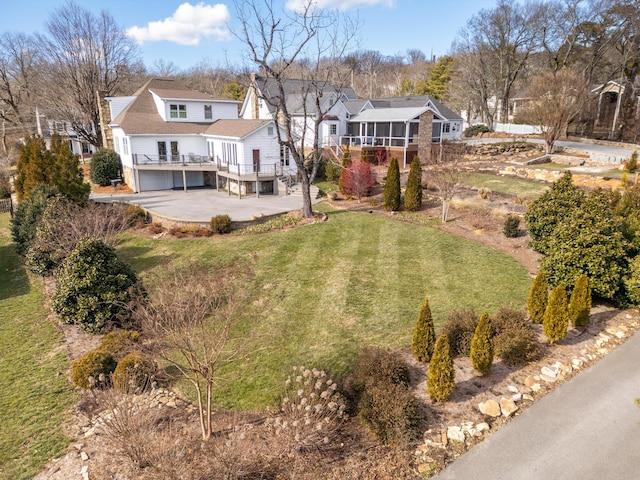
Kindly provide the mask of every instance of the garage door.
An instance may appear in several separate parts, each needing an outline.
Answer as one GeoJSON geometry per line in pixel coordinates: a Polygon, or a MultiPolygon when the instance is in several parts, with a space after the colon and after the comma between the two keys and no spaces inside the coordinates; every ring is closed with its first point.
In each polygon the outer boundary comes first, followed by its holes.
{"type": "MultiPolygon", "coordinates": [[[[200,187],[204,185],[203,172],[199,172],[187,171],[186,174],[187,183],[187,187],[200,187]]],[[[182,171],[173,171],[173,188],[184,188],[182,171]]]]}
{"type": "Polygon", "coordinates": [[[168,171],[139,171],[140,187],[140,191],[161,190],[165,190],[173,188],[173,183],[172,172],[168,171]]]}

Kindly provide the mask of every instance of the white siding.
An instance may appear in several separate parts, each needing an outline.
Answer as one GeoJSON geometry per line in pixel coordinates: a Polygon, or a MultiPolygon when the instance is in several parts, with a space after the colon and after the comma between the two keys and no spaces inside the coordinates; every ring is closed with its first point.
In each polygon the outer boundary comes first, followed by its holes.
{"type": "Polygon", "coordinates": [[[122,129],[118,127],[112,129],[114,145],[114,150],[120,154],[121,161],[124,166],[132,167],[133,163],[131,152],[132,150],[132,142],[129,136],[129,154],[123,154],[123,138],[125,138],[125,135],[122,129]]]}
{"type": "Polygon", "coordinates": [[[109,103],[110,109],[110,121],[113,121],[131,102],[137,98],[136,96],[125,96],[121,97],[108,97],[107,99],[109,103]]]}
{"type": "Polygon", "coordinates": [[[130,149],[132,153],[140,155],[144,154],[154,156],[158,156],[158,149],[157,142],[162,141],[167,142],[167,153],[170,154],[170,141],[178,141],[178,153],[181,155],[187,155],[191,153],[198,155],[207,155],[206,143],[205,138],[199,135],[185,136],[168,135],[162,136],[157,136],[135,135],[130,138],[130,149]]]}

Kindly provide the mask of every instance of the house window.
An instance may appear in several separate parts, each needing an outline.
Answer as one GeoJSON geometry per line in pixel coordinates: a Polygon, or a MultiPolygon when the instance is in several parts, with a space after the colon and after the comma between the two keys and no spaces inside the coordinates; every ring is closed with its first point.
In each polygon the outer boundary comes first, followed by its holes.
{"type": "Polygon", "coordinates": [[[164,161],[166,161],[167,157],[167,151],[166,142],[162,141],[158,141],[160,142],[157,142],[158,150],[159,160],[164,161]]]}
{"type": "Polygon", "coordinates": [[[187,118],[187,116],[186,105],[182,104],[170,104],[170,118],[187,118]]]}
{"type": "Polygon", "coordinates": [[[212,119],[212,106],[210,105],[205,105],[204,108],[204,118],[207,119],[212,119]]]}
{"type": "Polygon", "coordinates": [[[280,157],[281,165],[284,166],[289,166],[290,164],[290,153],[288,148],[284,146],[282,146],[280,152],[280,157]]]}
{"type": "Polygon", "coordinates": [[[450,123],[446,122],[447,123],[443,123],[443,133],[450,133],[450,123]]]}
{"type": "Polygon", "coordinates": [[[337,135],[337,124],[331,124],[330,127],[330,135],[337,135]]]}
{"type": "Polygon", "coordinates": [[[120,153],[121,149],[120,148],[120,139],[118,136],[114,136],[114,149],[116,153],[120,153]]]}
{"type": "Polygon", "coordinates": [[[128,156],[129,152],[128,138],[123,136],[122,142],[123,140],[123,154],[128,156]]]}
{"type": "Polygon", "coordinates": [[[222,163],[230,165],[237,165],[237,146],[235,143],[227,142],[222,142],[222,163]]]}
{"type": "Polygon", "coordinates": [[[273,126],[268,126],[267,128],[267,132],[268,136],[273,136],[274,134],[274,130],[273,126]]]}

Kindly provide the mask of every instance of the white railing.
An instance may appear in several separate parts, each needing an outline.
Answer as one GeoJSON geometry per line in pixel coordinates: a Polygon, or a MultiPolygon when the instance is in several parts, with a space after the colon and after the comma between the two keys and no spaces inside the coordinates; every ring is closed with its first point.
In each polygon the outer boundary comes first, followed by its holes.
{"type": "Polygon", "coordinates": [[[405,137],[383,137],[361,136],[340,136],[340,144],[344,145],[348,145],[351,147],[356,146],[370,146],[393,147],[405,147],[406,145],[414,143],[414,138],[405,139],[405,137]]]}

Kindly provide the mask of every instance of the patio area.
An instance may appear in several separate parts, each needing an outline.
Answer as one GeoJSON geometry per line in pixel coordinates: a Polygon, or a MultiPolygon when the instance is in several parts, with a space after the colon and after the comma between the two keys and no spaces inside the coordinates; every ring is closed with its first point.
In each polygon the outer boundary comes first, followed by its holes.
{"type": "MultiPolygon", "coordinates": [[[[191,189],[186,192],[182,190],[168,190],[144,192],[135,194],[101,193],[91,193],[91,199],[100,202],[107,202],[118,201],[133,204],[171,220],[202,223],[209,222],[214,215],[229,215],[233,221],[248,221],[260,216],[267,216],[302,209],[302,198],[299,190],[294,190],[292,194],[285,196],[274,195],[248,196],[240,198],[234,195],[229,196],[227,192],[219,192],[214,189],[191,189]]],[[[317,188],[312,186],[311,196],[313,205],[318,203],[317,188]]]]}

